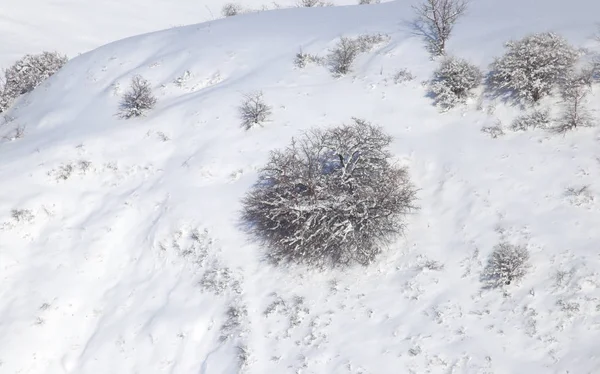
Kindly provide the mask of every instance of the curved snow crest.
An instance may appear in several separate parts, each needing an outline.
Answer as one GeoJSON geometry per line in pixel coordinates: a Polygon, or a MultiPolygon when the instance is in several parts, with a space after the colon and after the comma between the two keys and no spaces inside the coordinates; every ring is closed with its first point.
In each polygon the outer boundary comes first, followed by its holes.
{"type": "MultiPolygon", "coordinates": [[[[410,15],[409,3],[399,2],[373,6],[281,10],[247,15],[125,39],[76,58],[44,85],[19,101],[3,131],[23,125],[25,137],[0,144],[0,371],[42,373],[164,372],[189,373],[283,372],[350,373],[443,372],[590,372],[598,366],[595,333],[600,325],[597,243],[599,227],[596,130],[583,129],[558,138],[539,131],[490,140],[479,128],[511,118],[517,109],[485,103],[483,112],[475,110],[476,103],[440,116],[420,85],[436,66],[403,23],[410,15]],[[300,268],[276,269],[261,262],[261,251],[239,231],[239,200],[256,179],[256,172],[273,148],[285,146],[292,137],[313,126],[331,126],[350,119],[354,115],[384,126],[395,138],[394,153],[407,165],[420,189],[421,211],[411,219],[408,236],[391,247],[372,268],[318,274],[300,268]],[[480,291],[479,274],[494,245],[503,238],[531,246],[532,271],[508,295],[480,291]],[[299,50],[324,56],[340,36],[354,36],[365,33],[388,33],[392,40],[359,57],[350,75],[336,79],[321,65],[295,70],[292,61],[299,50]],[[115,116],[120,96],[136,73],[151,81],[159,103],[145,118],[126,121],[115,116]],[[236,111],[244,93],[259,89],[273,108],[273,121],[250,131],[242,130],[236,111]],[[399,85],[392,84],[397,69],[408,68],[418,79],[399,85]],[[566,196],[565,191],[585,191],[566,196]]],[[[600,6],[589,1],[550,1],[540,10],[537,0],[499,2],[474,2],[469,14],[459,25],[447,49],[483,68],[499,53],[504,42],[531,32],[552,29],[586,46],[600,6]],[[512,6],[520,8],[521,18],[514,18],[512,6]]]]}

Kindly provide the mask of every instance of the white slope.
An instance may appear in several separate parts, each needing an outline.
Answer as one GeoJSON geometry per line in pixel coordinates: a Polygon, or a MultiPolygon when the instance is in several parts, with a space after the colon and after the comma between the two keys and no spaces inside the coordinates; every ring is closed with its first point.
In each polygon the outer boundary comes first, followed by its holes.
{"type": "MultiPolygon", "coordinates": [[[[491,138],[479,130],[500,120],[507,125],[519,109],[484,100],[479,111],[477,101],[443,114],[433,107],[422,84],[436,67],[407,26],[412,14],[409,1],[366,6],[268,11],[125,39],[77,57],[46,83],[16,103],[11,122],[0,125],[0,134],[8,137],[19,127],[26,129],[24,138],[0,142],[0,373],[377,373],[597,373],[600,366],[597,341],[600,333],[599,178],[598,129],[581,129],[560,136],[539,130],[491,138]],[[394,137],[393,152],[410,170],[419,192],[421,210],[410,217],[407,235],[389,248],[372,267],[320,272],[300,267],[276,268],[262,261],[262,249],[239,230],[240,199],[253,184],[271,149],[282,147],[305,129],[341,124],[356,115],[381,125],[394,137]],[[352,74],[336,80],[322,67],[294,68],[292,61],[298,49],[323,55],[340,35],[387,32],[392,40],[359,58],[352,74]],[[479,275],[492,248],[502,239],[530,246],[533,266],[521,284],[508,287],[507,292],[482,290],[479,275]],[[135,73],[150,79],[160,101],[146,118],[124,121],[115,116],[120,96],[135,73]],[[236,108],[243,93],[261,89],[274,110],[273,122],[246,132],[240,127],[236,108]],[[408,68],[418,79],[395,86],[392,76],[399,68],[408,68]],[[565,196],[566,188],[588,186],[588,191],[577,198],[565,196]],[[441,270],[422,268],[429,259],[443,265],[441,270]],[[180,86],[173,82],[187,71],[191,74],[180,86]]],[[[537,0],[474,1],[467,16],[457,28],[448,50],[485,68],[502,50],[502,42],[536,31],[556,30],[581,47],[598,48],[588,37],[594,32],[600,3],[590,0],[549,0],[542,7],[537,0]]],[[[596,93],[590,105],[600,110],[596,93]]]]}
{"type": "MultiPolygon", "coordinates": [[[[300,2],[296,0],[172,0],[4,0],[0,2],[0,34],[2,38],[0,49],[0,68],[6,68],[23,55],[29,53],[39,53],[46,50],[56,50],[72,57],[113,41],[138,34],[222,18],[222,9],[225,4],[231,3],[238,4],[245,11],[254,11],[279,7],[295,7],[300,2]]],[[[329,2],[335,5],[357,4],[358,0],[335,0],[329,2]]]]}

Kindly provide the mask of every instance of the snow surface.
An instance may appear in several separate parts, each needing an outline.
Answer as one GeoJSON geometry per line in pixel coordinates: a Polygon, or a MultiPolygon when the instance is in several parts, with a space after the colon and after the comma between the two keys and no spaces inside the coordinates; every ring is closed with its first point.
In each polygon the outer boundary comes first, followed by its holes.
{"type": "MultiPolygon", "coordinates": [[[[299,2],[295,0],[168,0],[2,0],[0,4],[0,34],[3,38],[0,50],[0,67],[6,67],[26,53],[38,53],[44,50],[56,50],[72,57],[113,41],[138,34],[218,19],[222,17],[222,9],[225,4],[230,3],[239,4],[244,12],[268,9],[295,7],[299,2]]],[[[335,5],[345,5],[356,4],[359,0],[334,0],[329,2],[335,5]]]]}
{"type": "MultiPolygon", "coordinates": [[[[437,373],[600,373],[600,290],[599,129],[579,129],[561,136],[538,130],[491,138],[480,129],[500,121],[507,126],[520,108],[485,99],[442,113],[432,105],[421,82],[429,78],[436,66],[408,25],[412,15],[408,0],[377,5],[267,11],[132,37],[79,56],[32,93],[18,100],[0,133],[0,263],[0,373],[437,373]],[[337,125],[356,115],[381,125],[395,137],[393,152],[409,169],[419,192],[421,210],[410,216],[407,236],[388,248],[372,267],[320,272],[300,267],[276,268],[262,261],[261,248],[240,231],[240,199],[253,183],[270,150],[284,145],[307,128],[337,125]],[[339,37],[379,32],[390,34],[390,42],[360,56],[351,75],[336,79],[320,65],[297,70],[291,63],[298,50],[324,55],[339,37]],[[502,290],[483,290],[479,276],[494,245],[503,239],[530,246],[533,267],[522,282],[502,290]],[[125,121],[116,117],[119,99],[134,74],[141,74],[152,83],[159,102],[146,118],[125,121]],[[262,90],[274,113],[271,123],[247,131],[241,128],[236,108],[245,92],[262,90]],[[394,85],[393,75],[404,67],[418,77],[413,81],[394,85]],[[9,141],[16,128],[25,129],[24,137],[9,141]],[[565,191],[589,186],[575,197],[565,191]]],[[[467,16],[457,27],[447,50],[484,68],[502,51],[503,42],[536,31],[558,31],[576,45],[599,50],[592,40],[600,4],[592,0],[503,0],[474,0],[467,16]]],[[[192,2],[180,1],[181,18],[164,16],[166,1],[139,12],[135,2],[98,2],[119,8],[95,8],[127,24],[110,29],[107,19],[74,19],[81,2],[47,2],[68,11],[57,15],[65,23],[52,32],[82,35],[63,44],[73,51],[137,30],[202,20],[189,12],[192,2]],[[146,11],[156,22],[145,23],[146,11]],[[85,24],[81,34],[72,30],[85,24]]],[[[40,0],[32,19],[49,17],[40,0]]],[[[9,41],[8,54],[23,53],[17,42],[9,41]]],[[[43,37],[29,46],[51,47],[43,37]]],[[[19,16],[14,25],[24,25],[30,13],[19,16]]],[[[597,93],[590,100],[594,110],[600,109],[597,93]]],[[[3,3],[2,18],[11,18],[3,3]]]]}

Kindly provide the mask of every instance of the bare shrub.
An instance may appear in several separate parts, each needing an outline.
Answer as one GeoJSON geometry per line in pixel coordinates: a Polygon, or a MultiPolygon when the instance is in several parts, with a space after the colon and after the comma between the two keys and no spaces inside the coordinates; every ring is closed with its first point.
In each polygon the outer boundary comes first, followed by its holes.
{"type": "Polygon", "coordinates": [[[514,131],[526,131],[530,129],[534,129],[539,128],[546,129],[551,126],[552,120],[549,110],[545,109],[536,109],[517,117],[512,123],[510,128],[514,131]]]}
{"type": "Polygon", "coordinates": [[[458,19],[466,12],[468,4],[468,0],[424,0],[423,4],[413,7],[417,15],[417,20],[415,24],[418,33],[424,37],[429,51],[436,56],[445,55],[446,44],[458,19]]]}
{"type": "Polygon", "coordinates": [[[416,78],[411,72],[406,69],[399,69],[394,75],[394,82],[395,84],[399,84],[410,81],[414,80],[416,78]]]}
{"type": "Polygon", "coordinates": [[[506,53],[492,64],[488,83],[498,96],[505,96],[512,97],[518,101],[528,103],[534,103],[550,93],[573,68],[580,55],[563,37],[553,33],[539,33],[530,35],[518,41],[511,41],[506,44],[506,53]]]}
{"type": "Polygon", "coordinates": [[[557,124],[552,128],[555,132],[562,133],[578,128],[585,127],[591,127],[595,125],[593,117],[586,105],[586,98],[590,88],[580,75],[575,77],[568,77],[563,85],[561,95],[563,100],[562,105],[562,112],[557,121],[557,124]]]}
{"type": "Polygon", "coordinates": [[[584,206],[593,203],[595,199],[592,191],[590,190],[589,185],[583,185],[585,186],[571,187],[567,188],[564,194],[570,203],[575,206],[584,206]]]}
{"type": "Polygon", "coordinates": [[[343,75],[347,74],[351,71],[352,65],[360,52],[360,48],[354,39],[346,37],[342,37],[334,48],[330,52],[328,56],[328,62],[332,72],[337,75],[343,75]]]}
{"type": "Polygon", "coordinates": [[[381,0],[359,0],[358,3],[360,5],[364,5],[377,4],[381,3],[381,0]]]}
{"type": "Polygon", "coordinates": [[[286,149],[273,151],[266,166],[259,171],[259,181],[243,200],[243,218],[248,224],[252,233],[268,247],[268,257],[276,263],[285,262],[305,263],[314,266],[362,264],[367,266],[381,251],[381,245],[389,242],[404,231],[406,224],[402,217],[416,207],[414,203],[416,191],[410,182],[407,169],[392,164],[390,153],[387,149],[393,139],[379,128],[359,119],[354,119],[354,123],[325,130],[312,129],[300,139],[294,140],[286,149]]]}
{"type": "Polygon", "coordinates": [[[242,8],[239,4],[235,3],[227,3],[222,7],[221,14],[225,17],[230,17],[235,16],[241,13],[242,13],[243,9],[242,8]]]}
{"type": "Polygon", "coordinates": [[[4,85],[0,94],[0,113],[9,108],[17,97],[32,91],[43,82],[64,66],[67,62],[68,58],[55,52],[45,52],[35,55],[27,55],[17,61],[9,68],[4,72],[4,85]]]}
{"type": "Polygon", "coordinates": [[[530,266],[529,261],[530,256],[527,247],[517,246],[504,242],[497,245],[494,249],[482,274],[481,279],[489,288],[496,288],[504,286],[520,280],[525,276],[530,266]]]}
{"type": "Polygon", "coordinates": [[[364,53],[372,50],[377,45],[385,42],[389,40],[389,36],[385,34],[363,34],[355,38],[345,37],[340,38],[336,46],[329,51],[330,52],[327,58],[327,62],[333,74],[338,76],[345,75],[351,72],[353,63],[360,53],[364,53]]]}
{"type": "Polygon", "coordinates": [[[157,100],[153,93],[149,82],[139,75],[135,75],[132,79],[129,91],[124,94],[121,100],[118,114],[121,118],[128,119],[134,117],[144,116],[146,112],[154,108],[157,100]]]}
{"type": "Polygon", "coordinates": [[[244,100],[239,108],[240,117],[242,121],[242,125],[245,129],[249,129],[256,125],[261,125],[269,119],[272,113],[271,107],[264,102],[263,93],[259,91],[247,94],[244,96],[244,100]]]}
{"type": "Polygon", "coordinates": [[[430,93],[434,96],[436,104],[444,109],[448,109],[465,102],[472,94],[472,90],[477,87],[481,83],[483,76],[480,70],[475,66],[462,59],[451,57],[447,57],[441,63],[438,69],[434,72],[434,76],[430,85],[430,93]]]}
{"type": "Polygon", "coordinates": [[[298,0],[297,5],[299,7],[321,7],[330,6],[334,5],[330,2],[326,2],[321,0],[298,0]]]}
{"type": "Polygon", "coordinates": [[[299,68],[304,68],[308,65],[310,64],[323,65],[325,61],[322,57],[313,54],[305,53],[301,51],[296,54],[296,56],[294,60],[294,65],[299,68]]]}
{"type": "Polygon", "coordinates": [[[33,221],[35,217],[31,211],[32,210],[26,209],[13,209],[11,212],[11,217],[17,222],[29,222],[33,221]]]}
{"type": "Polygon", "coordinates": [[[481,132],[488,134],[491,138],[495,139],[497,138],[505,135],[505,133],[503,129],[502,124],[499,120],[496,124],[489,126],[485,126],[481,128],[481,132]]]}
{"type": "Polygon", "coordinates": [[[355,42],[357,43],[359,51],[362,53],[370,52],[375,46],[383,43],[389,41],[390,37],[386,34],[376,33],[378,34],[363,34],[356,37],[355,42]]]}

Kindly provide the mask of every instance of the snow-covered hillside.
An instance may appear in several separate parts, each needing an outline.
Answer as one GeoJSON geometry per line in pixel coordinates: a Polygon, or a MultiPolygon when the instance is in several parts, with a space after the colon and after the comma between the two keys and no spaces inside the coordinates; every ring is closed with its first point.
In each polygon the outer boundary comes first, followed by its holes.
{"type": "MultiPolygon", "coordinates": [[[[56,50],[72,57],[107,43],[130,36],[180,26],[200,23],[221,18],[223,6],[230,3],[238,5],[245,11],[295,7],[302,2],[295,0],[280,0],[276,1],[264,0],[154,0],[150,1],[138,0],[54,0],[5,0],[0,3],[0,33],[3,37],[0,53],[0,67],[5,68],[25,53],[38,53],[44,50],[56,50]]],[[[336,5],[358,4],[358,0],[335,0],[327,2],[336,5]]]]}
{"type": "MultiPolygon", "coordinates": [[[[492,138],[480,129],[500,122],[507,127],[520,108],[483,98],[440,114],[422,84],[437,66],[408,25],[413,16],[409,0],[376,5],[275,10],[244,15],[127,38],[76,57],[39,88],[17,101],[0,127],[0,253],[0,373],[372,373],[598,373],[600,324],[600,208],[600,158],[598,128],[585,128],[558,135],[540,129],[492,138]],[[399,163],[408,166],[418,191],[420,210],[410,216],[406,236],[391,246],[370,266],[317,272],[300,266],[276,267],[263,261],[263,249],[240,230],[240,200],[254,183],[271,149],[283,147],[304,130],[347,123],[353,116],[379,124],[394,137],[393,152],[399,163]],[[390,40],[359,56],[351,74],[335,79],[323,66],[294,67],[293,60],[299,50],[324,56],[340,37],[367,33],[388,33],[390,40]],[[499,290],[483,290],[479,277],[490,252],[502,239],[530,247],[532,267],[521,283],[499,290]],[[116,116],[120,98],[136,73],[150,80],[159,103],[146,117],[126,121],[116,116]],[[273,108],[273,119],[264,126],[243,130],[236,110],[244,94],[258,89],[273,108]],[[417,79],[395,85],[394,75],[405,67],[417,79]],[[8,140],[17,128],[25,130],[23,138],[8,140]]],[[[600,46],[593,40],[600,4],[593,0],[475,0],[448,44],[449,53],[462,57],[484,69],[503,52],[503,42],[537,31],[557,31],[575,45],[598,51],[600,46]]],[[[158,27],[204,20],[190,11],[193,2],[180,2],[181,18],[160,17],[166,2],[157,1],[152,13],[158,27]]],[[[67,47],[73,50],[147,26],[142,12],[129,25],[67,47]]],[[[116,15],[137,14],[137,10],[114,2],[116,15]]],[[[65,20],[94,29],[93,20],[74,20],[65,12],[65,20]]],[[[597,86],[591,96],[591,108],[600,110],[597,86]]],[[[39,48],[54,48],[41,38],[39,48]]],[[[78,8],[74,1],[63,9],[78,8]]]]}

